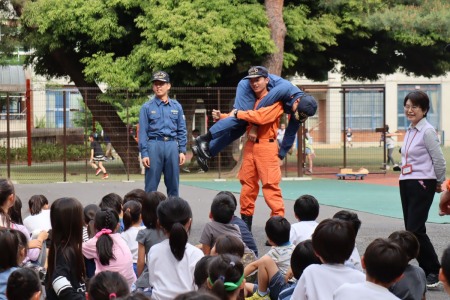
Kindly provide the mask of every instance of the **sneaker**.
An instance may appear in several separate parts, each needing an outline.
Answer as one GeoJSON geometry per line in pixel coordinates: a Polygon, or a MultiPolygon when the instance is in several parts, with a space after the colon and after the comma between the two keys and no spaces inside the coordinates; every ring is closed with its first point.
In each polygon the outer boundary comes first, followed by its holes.
{"type": "Polygon", "coordinates": [[[438,286],[439,285],[439,281],[438,274],[433,273],[429,273],[426,277],[426,284],[428,288],[434,288],[438,286]]]}
{"type": "Polygon", "coordinates": [[[202,170],[204,169],[200,169],[196,172],[199,173],[204,173],[206,172],[202,170]]]}
{"type": "Polygon", "coordinates": [[[269,293],[263,296],[259,295],[260,294],[256,291],[254,294],[249,297],[244,298],[247,300],[270,300],[270,296],[269,293]]]}
{"type": "Polygon", "coordinates": [[[182,168],[182,171],[186,173],[190,173],[190,172],[189,168],[185,167],[186,168],[182,168]]]}
{"type": "Polygon", "coordinates": [[[109,176],[106,172],[104,175],[103,173],[102,179],[108,179],[109,177],[109,176]]]}
{"type": "Polygon", "coordinates": [[[101,169],[99,168],[97,168],[95,174],[97,176],[101,173],[101,169]]]}

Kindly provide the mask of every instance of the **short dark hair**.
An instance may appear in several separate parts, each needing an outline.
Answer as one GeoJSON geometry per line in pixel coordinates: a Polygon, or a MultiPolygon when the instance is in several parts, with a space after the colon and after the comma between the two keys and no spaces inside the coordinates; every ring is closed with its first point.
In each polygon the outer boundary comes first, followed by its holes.
{"type": "Polygon", "coordinates": [[[333,263],[343,264],[350,256],[355,246],[355,232],[352,225],[349,222],[338,219],[325,219],[318,224],[312,236],[313,247],[318,256],[322,258],[324,263],[334,264],[333,263]]]}
{"type": "Polygon", "coordinates": [[[283,217],[279,216],[271,216],[266,223],[265,228],[265,232],[268,238],[278,246],[282,245],[289,242],[291,225],[288,220],[283,217]]]}
{"type": "Polygon", "coordinates": [[[417,238],[416,237],[413,233],[405,230],[399,230],[401,231],[396,231],[391,234],[388,238],[399,245],[407,255],[409,261],[417,257],[419,253],[420,245],[417,238]]]}
{"type": "Polygon", "coordinates": [[[347,221],[351,223],[354,229],[355,233],[356,236],[361,226],[361,222],[356,213],[346,210],[342,210],[338,212],[332,217],[335,219],[339,219],[345,221],[347,221]]]}
{"type": "Polygon", "coordinates": [[[321,264],[321,262],[314,252],[312,241],[309,239],[301,242],[296,246],[292,253],[291,258],[291,267],[294,277],[298,280],[301,276],[303,272],[309,265],[314,264],[321,264]]]}
{"type": "Polygon", "coordinates": [[[368,246],[363,257],[366,273],[368,275],[376,280],[386,284],[392,283],[397,278],[402,275],[408,263],[407,257],[404,252],[398,244],[388,239],[377,238],[372,242],[368,246]]]}
{"type": "Polygon", "coordinates": [[[405,96],[403,105],[406,106],[406,103],[409,99],[413,105],[417,105],[418,106],[425,112],[424,116],[425,118],[430,108],[430,101],[428,95],[424,92],[420,90],[416,90],[409,93],[405,96]]]}
{"type": "Polygon", "coordinates": [[[128,201],[132,200],[137,201],[142,205],[145,199],[148,198],[148,194],[142,189],[134,189],[129,192],[123,197],[123,204],[124,204],[128,201]]]}
{"type": "Polygon", "coordinates": [[[115,193],[109,193],[103,197],[99,205],[100,208],[103,209],[109,208],[114,210],[119,216],[122,212],[122,208],[123,200],[121,196],[115,193]]]}
{"type": "Polygon", "coordinates": [[[113,293],[118,297],[128,296],[129,292],[129,288],[128,284],[126,280],[122,275],[117,272],[107,271],[102,271],[95,275],[89,282],[89,289],[88,293],[89,295],[89,299],[105,299],[111,299],[110,295],[113,293]]]}
{"type": "Polygon", "coordinates": [[[48,199],[43,195],[33,195],[28,201],[30,213],[31,215],[35,215],[39,214],[44,206],[49,204],[48,199]]]}
{"type": "Polygon", "coordinates": [[[41,283],[39,278],[37,272],[32,269],[28,268],[19,268],[11,273],[8,279],[7,283],[6,294],[8,299],[18,299],[29,300],[33,295],[41,290],[41,283]]]}
{"type": "Polygon", "coordinates": [[[206,281],[208,277],[208,273],[209,263],[213,257],[213,256],[209,255],[205,255],[199,260],[197,262],[195,266],[193,277],[194,277],[194,282],[198,289],[200,289],[206,286],[206,281]]]}
{"type": "Polygon", "coordinates": [[[294,211],[297,218],[301,221],[312,221],[316,220],[319,214],[319,204],[317,200],[314,196],[310,195],[301,195],[295,202],[294,207],[294,211]]]}
{"type": "Polygon", "coordinates": [[[217,238],[214,246],[217,254],[229,254],[241,257],[241,259],[244,255],[245,251],[245,247],[243,241],[238,238],[239,237],[228,235],[222,235],[217,238]]]}
{"type": "Polygon", "coordinates": [[[226,195],[230,197],[233,201],[235,206],[237,207],[237,200],[233,193],[229,191],[221,191],[215,196],[220,195],[226,195]]]}
{"type": "Polygon", "coordinates": [[[441,259],[441,268],[443,273],[447,280],[447,281],[450,280],[450,244],[443,252],[441,259]]]}
{"type": "Polygon", "coordinates": [[[216,195],[212,202],[211,207],[211,214],[214,221],[225,224],[229,223],[232,219],[235,211],[236,210],[236,206],[230,196],[226,194],[220,194],[216,195]]]}

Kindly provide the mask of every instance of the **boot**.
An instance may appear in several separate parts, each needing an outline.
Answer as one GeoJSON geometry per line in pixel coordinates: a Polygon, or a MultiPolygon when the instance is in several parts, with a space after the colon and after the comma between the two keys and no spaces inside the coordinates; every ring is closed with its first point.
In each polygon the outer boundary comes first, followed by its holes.
{"type": "Polygon", "coordinates": [[[250,232],[251,232],[252,228],[252,222],[253,216],[249,216],[241,214],[241,217],[242,219],[246,224],[250,232]]]}

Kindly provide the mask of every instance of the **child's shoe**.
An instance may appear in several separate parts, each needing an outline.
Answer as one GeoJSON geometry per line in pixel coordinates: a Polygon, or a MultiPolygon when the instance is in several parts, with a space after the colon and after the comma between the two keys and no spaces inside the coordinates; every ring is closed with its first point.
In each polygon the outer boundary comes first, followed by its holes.
{"type": "Polygon", "coordinates": [[[101,169],[99,168],[97,168],[95,174],[97,176],[101,173],[101,169]]]}
{"type": "Polygon", "coordinates": [[[109,176],[106,172],[104,175],[103,173],[102,179],[108,179],[109,177],[109,176]]]}

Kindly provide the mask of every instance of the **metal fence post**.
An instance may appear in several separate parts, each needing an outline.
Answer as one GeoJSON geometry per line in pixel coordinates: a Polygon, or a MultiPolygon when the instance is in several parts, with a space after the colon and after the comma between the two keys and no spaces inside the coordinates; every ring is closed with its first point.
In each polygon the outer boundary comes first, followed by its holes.
{"type": "Polygon", "coordinates": [[[67,119],[66,121],[66,116],[67,102],[66,104],[67,98],[67,91],[63,89],[63,181],[66,182],[67,180],[67,138],[66,125],[67,119]]]}
{"type": "Polygon", "coordinates": [[[7,147],[6,151],[7,169],[7,178],[10,179],[11,177],[11,165],[10,167],[11,162],[10,157],[11,159],[10,142],[10,137],[11,139],[10,130],[10,97],[8,92],[7,94],[6,100],[6,104],[7,116],[6,114],[7,120],[7,124],[6,122],[7,128],[7,147]]]}

